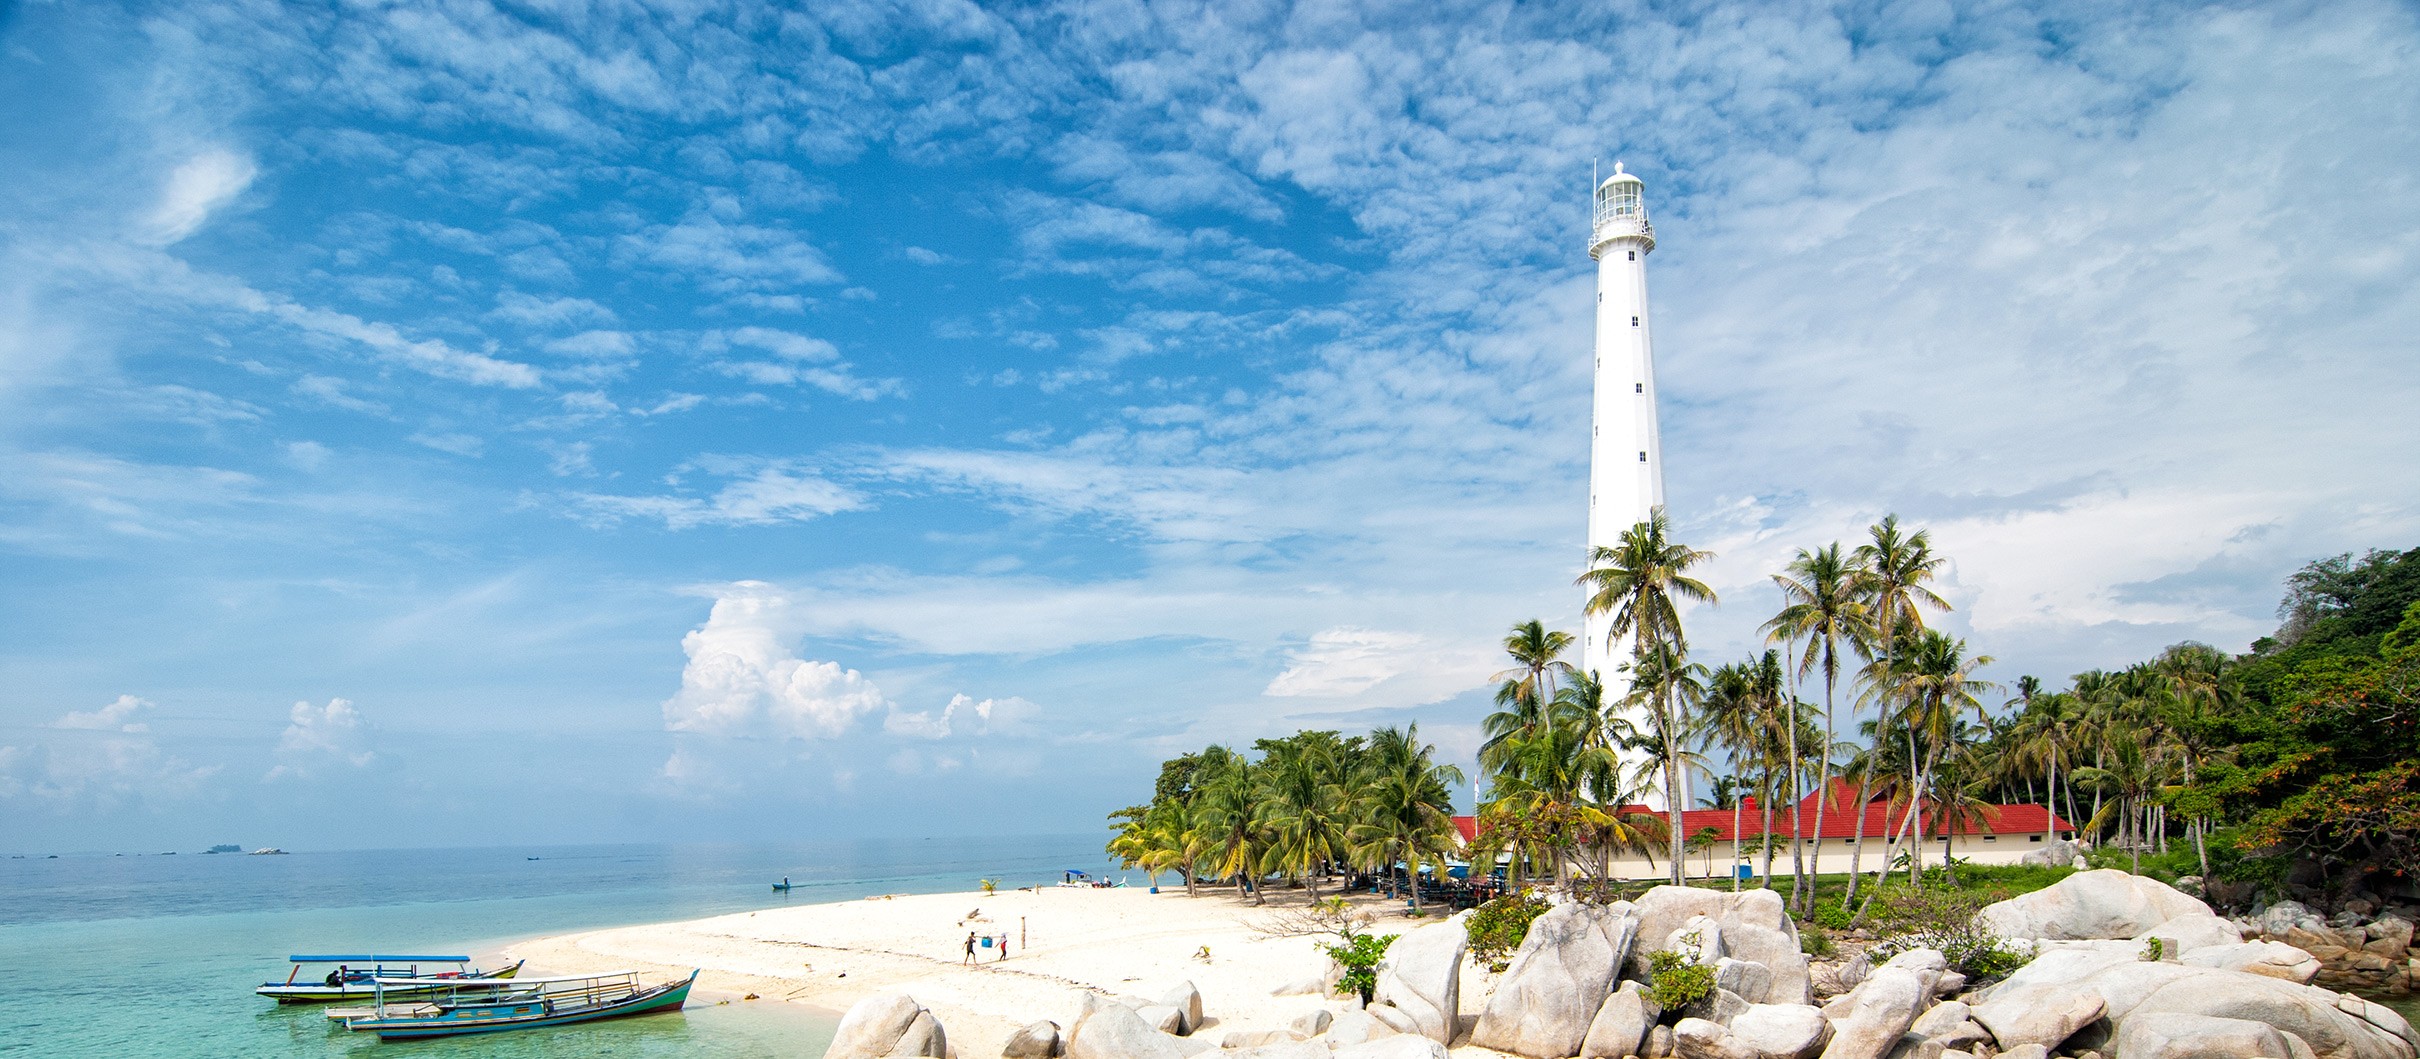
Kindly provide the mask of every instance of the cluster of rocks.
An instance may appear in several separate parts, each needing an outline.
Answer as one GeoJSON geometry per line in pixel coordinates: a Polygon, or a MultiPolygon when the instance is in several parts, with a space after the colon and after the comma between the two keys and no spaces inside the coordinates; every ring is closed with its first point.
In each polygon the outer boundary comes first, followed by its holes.
{"type": "Polygon", "coordinates": [[[2420,990],[2420,949],[2414,949],[2415,923],[2420,923],[2420,907],[2404,906],[2381,907],[2367,901],[2326,918],[2300,902],[2288,900],[2258,908],[2254,914],[2233,920],[2244,936],[2294,947],[2308,954],[2319,963],[2314,981],[2321,986],[2403,996],[2420,990]]]}
{"type": "MultiPolygon", "coordinates": [[[[1841,966],[1811,967],[1779,894],[1660,886],[1635,900],[1603,905],[1559,900],[1538,918],[1473,1020],[1462,1015],[1461,979],[1467,944],[1464,917],[1414,929],[1392,943],[1370,1005],[1306,1012],[1287,1026],[1230,1030],[1211,1041],[1198,992],[1187,983],[1151,1001],[1088,993],[1071,1024],[1035,1023],[1016,1034],[1003,1054],[1014,1059],[1184,1059],[1211,1054],[1271,1059],[1440,1059],[1457,1043],[1538,1059],[2102,1059],[2198,1059],[2221,1056],[2278,1059],[2420,1059],[2420,1034],[2390,1008],[2312,984],[2323,963],[2307,948],[2246,933],[2199,901],[2163,884],[2117,871],[2087,871],[2047,889],[1987,907],[1980,922],[2035,956],[2002,982],[1971,983],[1934,949],[1913,949],[1874,967],[1860,956],[1841,966]],[[1652,953],[1710,978],[1712,989],[1674,1011],[1657,1002],[1652,953]]],[[[910,998],[893,995],[866,1000],[851,1011],[829,1055],[842,1059],[949,1055],[938,1021],[910,998]]]]}

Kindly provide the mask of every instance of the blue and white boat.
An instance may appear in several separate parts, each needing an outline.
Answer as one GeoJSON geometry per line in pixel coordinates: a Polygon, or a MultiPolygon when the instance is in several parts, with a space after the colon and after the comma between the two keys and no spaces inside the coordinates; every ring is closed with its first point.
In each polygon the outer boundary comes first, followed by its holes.
{"type": "Polygon", "coordinates": [[[285,982],[265,982],[255,992],[285,1005],[373,1000],[378,983],[385,983],[391,996],[409,996],[413,988],[465,980],[508,980],[515,977],[523,965],[520,961],[489,973],[472,968],[468,955],[386,954],[299,954],[288,957],[293,966],[285,982]],[[323,975],[317,971],[318,966],[331,968],[323,975]],[[309,975],[304,974],[306,966],[313,969],[309,975]]]}
{"type": "Polygon", "coordinates": [[[328,1013],[352,1031],[376,1033],[381,1040],[419,1039],[545,1027],[681,1010],[699,972],[694,969],[687,978],[650,986],[642,984],[634,970],[595,975],[540,977],[515,980],[462,980],[408,997],[390,996],[382,985],[372,1007],[334,1010],[328,1013]]]}

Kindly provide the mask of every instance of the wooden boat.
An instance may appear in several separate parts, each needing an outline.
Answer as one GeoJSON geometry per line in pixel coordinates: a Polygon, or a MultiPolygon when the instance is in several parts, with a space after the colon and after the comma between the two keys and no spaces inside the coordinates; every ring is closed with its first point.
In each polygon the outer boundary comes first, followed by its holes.
{"type": "Polygon", "coordinates": [[[694,969],[687,978],[651,986],[641,985],[636,972],[627,971],[598,975],[543,977],[512,981],[462,980],[443,986],[417,1000],[392,998],[381,988],[373,1007],[329,1012],[352,1031],[376,1033],[381,1040],[421,1039],[553,1026],[681,1010],[699,972],[694,969]]]}
{"type": "Polygon", "coordinates": [[[470,957],[461,955],[327,955],[293,955],[288,958],[294,966],[285,982],[264,982],[255,992],[285,1005],[369,1000],[375,997],[377,983],[387,983],[389,995],[403,997],[416,985],[472,980],[512,980],[523,966],[522,961],[489,973],[470,968],[470,957]],[[325,976],[304,977],[303,968],[310,965],[335,965],[335,969],[325,976]]]}

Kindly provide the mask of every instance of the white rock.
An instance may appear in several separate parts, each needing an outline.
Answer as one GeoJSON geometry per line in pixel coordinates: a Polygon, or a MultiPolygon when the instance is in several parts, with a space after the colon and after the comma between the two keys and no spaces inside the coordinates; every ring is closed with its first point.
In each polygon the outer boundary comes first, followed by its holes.
{"type": "Polygon", "coordinates": [[[1156,1003],[1174,1008],[1181,1014],[1181,1028],[1171,1031],[1182,1035],[1191,1033],[1202,1024],[1204,1017],[1203,1000],[1197,987],[1189,980],[1174,986],[1161,995],[1156,1003]]]}
{"type": "Polygon", "coordinates": [[[914,1057],[918,1059],[946,1059],[949,1053],[946,1037],[939,1022],[928,1009],[919,1012],[886,1055],[895,1059],[914,1057]]]}
{"type": "Polygon", "coordinates": [[[2301,927],[2308,930],[2319,930],[2326,926],[2325,920],[2308,907],[2296,901],[2286,900],[2271,905],[2261,913],[2258,919],[2262,933],[2273,936],[2282,936],[2295,927],[2301,927]]]}
{"type": "Polygon", "coordinates": [[[2172,920],[2185,916],[2215,917],[2207,905],[2156,880],[2113,869],[2080,872],[2044,889],[1989,905],[1977,917],[2002,937],[2026,939],[2104,939],[2144,937],[2172,920]]]}
{"type": "Polygon", "coordinates": [[[1882,1059],[1895,1051],[1920,1011],[1932,1000],[1934,988],[1946,963],[1938,952],[1919,949],[1904,953],[1874,971],[1857,989],[1827,1006],[1826,1016],[1836,1009],[1840,1014],[1832,1019],[1833,1036],[1821,1054],[1824,1059],[1882,1059]]]}
{"type": "Polygon", "coordinates": [[[1552,908],[1533,921],[1523,942],[1479,1018],[1470,1041],[1482,1047],[1544,1059],[1575,1056],[1594,1017],[1613,990],[1615,978],[1631,946],[1639,922],[1625,904],[1597,906],[1574,902],[1552,908]]]}
{"type": "Polygon", "coordinates": [[[1448,1052],[1443,1044],[1419,1035],[1404,1034],[1335,1049],[1333,1053],[1336,1059],[1448,1059],[1448,1052]]]}
{"type": "Polygon", "coordinates": [[[2189,949],[2180,960],[2185,965],[2239,971],[2306,984],[2321,970],[2321,963],[2308,952],[2282,942],[2270,941],[2247,941],[2189,949]]]}
{"type": "Polygon", "coordinates": [[[1935,1005],[1919,1015],[1911,1025],[1910,1031],[1928,1038],[1938,1037],[1951,1028],[1970,1019],[1972,1010],[1967,1004],[1957,1001],[1947,1001],[1935,1005]]]}
{"type": "Polygon", "coordinates": [[[1995,994],[1993,998],[1972,1007],[1970,1017],[1991,1033],[2004,1049],[2025,1044],[2039,1044],[2054,1050],[2085,1026],[2102,1016],[2106,1001],[2090,989],[2046,982],[2014,994],[1995,994]]]}
{"type": "Polygon", "coordinates": [[[923,1006],[905,993],[887,992],[867,997],[851,1006],[836,1029],[833,1040],[826,1054],[834,1059],[874,1059],[890,1055],[919,1015],[926,1014],[923,1006]]]}
{"type": "Polygon", "coordinates": [[[1222,1059],[1329,1059],[1331,1052],[1327,1046],[1319,1042],[1291,1040],[1241,1049],[1226,1050],[1222,1055],[1222,1059]]]}
{"type": "Polygon", "coordinates": [[[1606,1000],[1590,1023],[1578,1054],[1584,1059],[1617,1059],[1640,1054],[1647,1034],[1659,1021],[1662,1011],[1655,998],[1636,981],[1624,981],[1606,1000]]]}
{"type": "Polygon", "coordinates": [[[1296,1033],[1305,1038],[1314,1037],[1328,1031],[1334,1022],[1334,1014],[1323,1007],[1305,1012],[1295,1017],[1290,1024],[1290,1028],[1296,1033]]]}
{"type": "Polygon", "coordinates": [[[2117,1054],[2127,1059],[2230,1059],[2234,1057],[2274,1057],[2284,1059],[2292,1051],[2278,1030],[2266,1024],[2239,1019],[2197,1015],[2164,1013],[2140,1015],[2130,1019],[2117,1037],[2117,1054]]]}
{"type": "Polygon", "coordinates": [[[1364,1010],[1377,1021],[1395,1033],[1426,1036],[1418,1024],[1411,1016],[1400,1009],[1382,1001],[1371,1005],[1364,1010]]]}
{"type": "Polygon", "coordinates": [[[1814,1008],[1801,1005],[1755,1004],[1734,1018],[1728,1026],[1728,1036],[1743,1049],[1759,1059],[1805,1059],[1816,1054],[1825,1044],[1832,1027],[1814,1008]]]}
{"type": "Polygon", "coordinates": [[[1176,1043],[1177,1039],[1153,1029],[1132,1009],[1087,992],[1084,997],[1081,1013],[1067,1032],[1066,1059],[1184,1059],[1185,1054],[1176,1043]]]}
{"type": "Polygon", "coordinates": [[[1719,987],[1756,1002],[1770,993],[1774,975],[1771,969],[1760,963],[1723,956],[1715,961],[1716,981],[1719,987]]]}
{"type": "Polygon", "coordinates": [[[1185,1036],[1186,1028],[1182,1010],[1165,1004],[1148,1004],[1133,1009],[1143,1022],[1160,1032],[1176,1036],[1185,1036]]]}
{"type": "Polygon", "coordinates": [[[1413,929],[1390,944],[1377,969],[1377,983],[1372,1000],[1392,1006],[1410,1019],[1410,1028],[1395,1027],[1404,1032],[1418,1033],[1441,1044],[1450,1044],[1459,1029],[1459,985],[1468,942],[1467,911],[1439,923],[1413,929]]]}
{"type": "Polygon", "coordinates": [[[1002,1052],[1003,1059],[1051,1059],[1059,1053],[1059,1034],[1057,1025],[1049,1021],[1038,1021],[1024,1026],[1009,1038],[1002,1052]]]}
{"type": "Polygon", "coordinates": [[[1221,1047],[1227,1050],[1249,1049],[1300,1042],[1305,1036],[1290,1029],[1264,1029],[1253,1030],[1233,1030],[1222,1036],[1221,1047]]]}
{"type": "Polygon", "coordinates": [[[1326,1038],[1329,1045],[1337,1047],[1362,1043],[1366,1041],[1395,1034],[1397,1031],[1381,1022],[1365,1010],[1351,1010],[1335,1017],[1326,1032],[1326,1038]]]}

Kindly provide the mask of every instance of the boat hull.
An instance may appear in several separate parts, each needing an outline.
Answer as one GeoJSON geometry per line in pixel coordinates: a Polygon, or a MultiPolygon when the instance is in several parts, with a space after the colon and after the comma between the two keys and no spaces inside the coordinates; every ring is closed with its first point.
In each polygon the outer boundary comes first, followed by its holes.
{"type": "MultiPolygon", "coordinates": [[[[329,1004],[350,1001],[370,1002],[375,1000],[378,989],[367,981],[347,983],[333,987],[318,983],[265,983],[256,990],[256,994],[276,1000],[281,1005],[329,1004]]],[[[432,995],[437,991],[457,986],[465,979],[513,979],[523,966],[524,960],[487,974],[416,978],[390,977],[385,980],[384,992],[389,999],[432,995]]]]}
{"type": "Polygon", "coordinates": [[[422,1017],[347,1020],[348,1029],[375,1033],[382,1041],[424,1039],[540,1028],[681,1011],[697,976],[695,971],[688,979],[647,990],[619,1001],[568,1011],[551,1010],[540,1004],[513,1005],[518,1009],[501,1015],[465,1015],[444,1012],[422,1017]]]}

